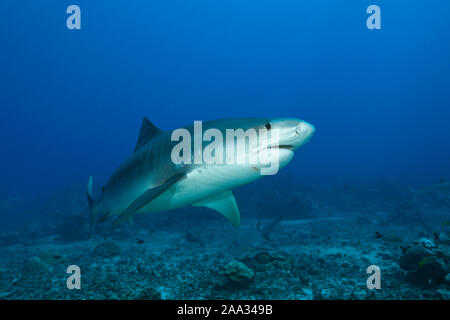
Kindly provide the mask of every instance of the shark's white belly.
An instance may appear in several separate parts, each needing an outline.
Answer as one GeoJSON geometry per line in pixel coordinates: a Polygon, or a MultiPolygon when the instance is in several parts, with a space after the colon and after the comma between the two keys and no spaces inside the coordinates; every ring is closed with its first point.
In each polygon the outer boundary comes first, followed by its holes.
{"type": "Polygon", "coordinates": [[[192,171],[183,179],[174,185],[139,211],[141,213],[150,213],[178,208],[186,205],[193,204],[244,184],[254,181],[261,177],[259,170],[254,167],[248,166],[238,166],[240,165],[228,166],[223,165],[221,166],[209,166],[201,167],[192,171]]]}

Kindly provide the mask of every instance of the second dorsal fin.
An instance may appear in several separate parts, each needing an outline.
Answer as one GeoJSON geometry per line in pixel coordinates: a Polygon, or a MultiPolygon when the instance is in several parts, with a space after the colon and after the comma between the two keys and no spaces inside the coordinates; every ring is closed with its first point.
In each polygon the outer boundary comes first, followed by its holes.
{"type": "Polygon", "coordinates": [[[142,123],[138,140],[134,150],[135,153],[138,150],[149,141],[153,139],[153,138],[163,132],[159,129],[147,118],[145,116],[142,121],[142,123]]]}

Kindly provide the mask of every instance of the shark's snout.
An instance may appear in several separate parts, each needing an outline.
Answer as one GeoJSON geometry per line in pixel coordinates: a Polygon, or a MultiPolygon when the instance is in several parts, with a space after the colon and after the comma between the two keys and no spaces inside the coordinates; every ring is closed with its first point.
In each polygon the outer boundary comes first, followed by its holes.
{"type": "Polygon", "coordinates": [[[299,139],[304,143],[309,142],[315,131],[315,127],[311,124],[307,122],[303,121],[300,121],[298,125],[296,127],[296,135],[297,133],[299,139]]]}
{"type": "Polygon", "coordinates": [[[297,119],[292,119],[280,118],[273,121],[274,127],[278,130],[279,144],[285,146],[290,146],[292,150],[294,150],[300,147],[309,141],[313,135],[315,131],[315,126],[305,121],[297,119]]]}

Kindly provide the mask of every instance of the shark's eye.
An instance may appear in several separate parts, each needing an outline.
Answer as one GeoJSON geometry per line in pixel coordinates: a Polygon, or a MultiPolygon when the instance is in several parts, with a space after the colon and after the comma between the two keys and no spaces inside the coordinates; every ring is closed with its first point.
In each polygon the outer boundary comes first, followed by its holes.
{"type": "Polygon", "coordinates": [[[271,124],[270,123],[266,123],[265,126],[266,129],[269,130],[271,129],[271,124]]]}

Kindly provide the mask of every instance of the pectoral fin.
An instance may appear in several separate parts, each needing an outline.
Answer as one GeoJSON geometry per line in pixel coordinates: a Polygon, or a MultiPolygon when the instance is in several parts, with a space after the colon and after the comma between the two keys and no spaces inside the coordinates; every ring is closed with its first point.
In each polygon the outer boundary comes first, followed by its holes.
{"type": "Polygon", "coordinates": [[[216,211],[220,213],[228,219],[234,227],[240,227],[240,215],[238,207],[235,199],[231,191],[227,191],[214,197],[195,203],[194,206],[202,206],[207,207],[216,211]]]}
{"type": "Polygon", "coordinates": [[[125,221],[130,221],[135,213],[146,205],[151,201],[156,198],[179,180],[184,177],[184,174],[177,174],[169,179],[161,185],[147,190],[139,197],[129,205],[129,206],[117,219],[113,224],[114,227],[121,223],[125,221]]]}

